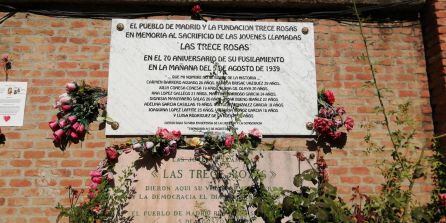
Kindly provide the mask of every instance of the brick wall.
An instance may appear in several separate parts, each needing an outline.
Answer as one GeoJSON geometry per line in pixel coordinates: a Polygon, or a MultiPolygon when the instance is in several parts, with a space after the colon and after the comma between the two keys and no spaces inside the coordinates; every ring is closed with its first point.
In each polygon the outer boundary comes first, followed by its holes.
{"type": "MultiPolygon", "coordinates": [[[[430,89],[433,119],[434,119],[435,132],[437,135],[446,134],[446,75],[445,77],[446,56],[444,52],[446,49],[445,39],[446,39],[446,0],[431,0],[426,3],[423,15],[423,28],[424,42],[426,53],[426,63],[430,89]]],[[[446,136],[440,140],[444,152],[446,150],[446,136]]]]}
{"type": "MultiPolygon", "coordinates": [[[[25,123],[23,127],[2,127],[7,139],[6,145],[0,147],[0,222],[55,222],[56,211],[53,207],[60,201],[65,201],[65,187],[69,185],[78,187],[86,184],[89,178],[88,173],[104,156],[104,146],[126,140],[121,138],[105,138],[105,134],[95,125],[83,144],[71,146],[65,153],[53,147],[47,122],[55,115],[52,105],[56,97],[64,91],[64,84],[70,81],[83,79],[92,84],[107,87],[110,29],[110,21],[81,19],[53,18],[28,14],[19,13],[0,25],[0,53],[9,53],[13,61],[13,69],[9,76],[9,81],[28,81],[28,94],[25,115],[25,123]]],[[[382,180],[375,163],[389,156],[388,152],[368,156],[364,154],[366,146],[362,139],[366,131],[360,128],[360,124],[368,120],[375,120],[381,117],[373,113],[373,108],[378,102],[372,90],[361,88],[363,82],[371,78],[368,66],[360,57],[363,52],[363,46],[358,27],[327,20],[312,20],[315,24],[315,38],[318,88],[330,88],[337,94],[337,102],[345,106],[350,115],[354,117],[357,123],[345,149],[326,156],[329,164],[330,181],[338,187],[340,193],[347,199],[350,195],[351,187],[360,184],[363,192],[373,193],[377,191],[382,180]]],[[[376,65],[380,86],[390,88],[394,91],[386,94],[393,102],[408,100],[413,102],[413,111],[417,132],[416,141],[421,147],[426,144],[426,138],[432,136],[433,128],[421,28],[419,24],[408,23],[399,28],[377,28],[375,24],[369,24],[376,28],[364,28],[371,43],[371,54],[376,65]]],[[[303,150],[305,143],[304,139],[294,138],[278,138],[276,146],[281,149],[303,150]]],[[[430,180],[423,180],[413,188],[419,201],[426,202],[432,187],[430,180]]],[[[382,128],[377,128],[372,130],[381,144],[390,145],[382,128]]],[[[154,17],[154,19],[190,19],[187,17],[154,17]]]]}

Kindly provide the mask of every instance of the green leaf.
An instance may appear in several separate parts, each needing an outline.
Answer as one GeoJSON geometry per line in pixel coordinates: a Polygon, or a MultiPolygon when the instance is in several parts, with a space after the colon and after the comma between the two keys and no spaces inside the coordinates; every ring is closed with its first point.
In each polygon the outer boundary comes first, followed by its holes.
{"type": "Polygon", "coordinates": [[[300,174],[296,174],[298,175],[295,175],[293,182],[294,185],[299,188],[300,187],[302,186],[303,180],[302,175],[300,174]]]}

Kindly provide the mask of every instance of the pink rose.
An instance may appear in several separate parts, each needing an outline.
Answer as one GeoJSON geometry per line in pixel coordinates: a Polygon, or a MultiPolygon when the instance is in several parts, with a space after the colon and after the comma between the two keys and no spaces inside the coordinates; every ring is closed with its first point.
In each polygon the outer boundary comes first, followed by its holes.
{"type": "Polygon", "coordinates": [[[89,177],[102,177],[102,171],[100,170],[92,170],[94,171],[90,171],[89,175],[91,176],[89,177]]]}
{"type": "Polygon", "coordinates": [[[77,129],[77,133],[82,134],[84,134],[86,131],[85,127],[81,122],[79,126],[77,129]]]}
{"type": "Polygon", "coordinates": [[[201,6],[197,4],[198,5],[195,5],[193,6],[191,11],[192,11],[193,14],[198,14],[202,11],[201,6]]]}
{"type": "Polygon", "coordinates": [[[160,126],[157,130],[156,135],[160,137],[165,138],[168,134],[169,136],[169,131],[165,128],[160,128],[160,126]]]}
{"type": "Polygon", "coordinates": [[[62,105],[61,108],[62,111],[66,112],[71,110],[72,108],[72,106],[70,105],[62,105]]]}
{"type": "MultiPolygon", "coordinates": [[[[96,190],[98,185],[97,183],[91,182],[89,186],[90,189],[92,190],[96,190]]],[[[92,191],[90,191],[88,195],[89,198],[91,199],[95,197],[95,193],[92,191]]]]}
{"type": "Polygon", "coordinates": [[[73,124],[74,123],[77,121],[77,117],[75,115],[71,115],[73,116],[70,116],[67,118],[69,122],[73,124]]]}
{"type": "Polygon", "coordinates": [[[56,130],[53,134],[53,138],[55,142],[61,142],[65,135],[65,134],[64,130],[60,129],[56,130]]]}
{"type": "Polygon", "coordinates": [[[71,128],[75,131],[76,131],[80,124],[81,123],[77,122],[73,124],[72,124],[71,128]]]}
{"type": "Polygon", "coordinates": [[[61,119],[60,118],[59,123],[60,128],[63,128],[67,126],[68,124],[68,123],[65,119],[61,119]]]}
{"type": "Polygon", "coordinates": [[[116,161],[117,161],[119,155],[117,151],[117,150],[112,147],[108,147],[105,149],[106,155],[108,160],[113,162],[116,161]]]}
{"type": "Polygon", "coordinates": [[[79,138],[78,134],[76,132],[72,131],[71,130],[70,135],[71,139],[76,140],[80,139],[79,138]]]}
{"type": "Polygon", "coordinates": [[[70,97],[67,95],[61,95],[59,98],[59,100],[57,104],[61,105],[64,104],[70,104],[71,102],[71,97],[70,97]]]}
{"type": "Polygon", "coordinates": [[[181,132],[178,130],[172,130],[172,134],[175,140],[176,140],[180,139],[181,135],[181,132]]]}
{"type": "Polygon", "coordinates": [[[329,90],[325,90],[323,93],[325,100],[328,104],[333,105],[335,101],[335,97],[333,92],[329,90]]]}
{"type": "Polygon", "coordinates": [[[91,180],[93,183],[100,184],[102,181],[102,171],[98,170],[95,170],[90,172],[91,180]]]}
{"type": "Polygon", "coordinates": [[[234,140],[235,140],[233,136],[228,134],[227,136],[226,134],[225,143],[225,147],[229,149],[232,148],[233,144],[234,144],[234,140]]]}
{"type": "Polygon", "coordinates": [[[348,131],[352,130],[354,126],[354,121],[351,117],[347,117],[344,122],[344,124],[347,130],[348,131]]]}
{"type": "Polygon", "coordinates": [[[66,83],[66,90],[67,92],[71,92],[75,90],[76,90],[77,86],[78,85],[74,82],[69,82],[71,83],[66,83]]]}
{"type": "Polygon", "coordinates": [[[56,121],[50,121],[49,124],[50,129],[54,132],[55,131],[59,129],[60,128],[58,122],[56,121]]]}
{"type": "Polygon", "coordinates": [[[262,133],[257,128],[253,128],[253,129],[249,131],[249,134],[260,139],[262,138],[262,133]]]}

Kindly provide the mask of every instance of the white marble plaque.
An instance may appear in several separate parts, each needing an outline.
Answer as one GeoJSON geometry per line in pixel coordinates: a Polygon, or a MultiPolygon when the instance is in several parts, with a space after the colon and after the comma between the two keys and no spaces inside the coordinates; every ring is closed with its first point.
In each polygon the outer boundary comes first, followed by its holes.
{"type": "Polygon", "coordinates": [[[181,130],[183,134],[199,134],[206,131],[216,131],[225,130],[228,119],[222,118],[217,120],[214,105],[216,98],[221,97],[215,95],[216,80],[208,77],[215,62],[225,67],[228,74],[228,88],[232,102],[237,105],[242,115],[242,121],[237,127],[242,130],[257,128],[267,135],[308,135],[312,133],[305,128],[305,122],[312,121],[317,111],[317,98],[313,23],[253,22],[150,20],[132,20],[114,19],[112,23],[109,80],[108,113],[110,117],[119,122],[119,129],[113,130],[107,125],[107,135],[144,135],[153,134],[158,127],[181,130]]]}
{"type": "Polygon", "coordinates": [[[27,82],[0,82],[0,126],[23,126],[24,113],[27,91],[27,82]]]}
{"type": "MultiPolygon", "coordinates": [[[[139,156],[136,152],[121,155],[114,171],[118,173],[135,163],[136,169],[136,182],[132,184],[136,191],[134,197],[125,208],[134,218],[132,222],[138,223],[153,222],[174,222],[191,223],[196,222],[197,218],[208,216],[204,222],[217,223],[227,222],[219,215],[221,199],[217,188],[219,184],[213,183],[214,172],[206,170],[204,166],[194,159],[194,151],[186,150],[178,150],[175,157],[168,160],[138,160],[139,156]]],[[[268,151],[262,153],[263,157],[258,160],[258,169],[263,170],[266,176],[264,183],[266,187],[279,187],[289,190],[298,190],[293,184],[294,176],[299,173],[299,167],[301,172],[311,168],[306,161],[298,162],[295,151],[268,151]]],[[[232,161],[231,165],[237,172],[240,179],[239,183],[243,186],[252,185],[246,170],[241,162],[232,161]]],[[[305,186],[315,186],[308,182],[305,182],[305,186]]],[[[305,156],[309,156],[310,152],[304,152],[305,156]]],[[[310,160],[313,164],[316,160],[310,160]]]]}

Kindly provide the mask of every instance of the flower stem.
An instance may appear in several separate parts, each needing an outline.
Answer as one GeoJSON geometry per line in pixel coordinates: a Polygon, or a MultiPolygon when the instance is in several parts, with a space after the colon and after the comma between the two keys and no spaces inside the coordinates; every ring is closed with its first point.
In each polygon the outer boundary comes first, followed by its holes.
{"type": "Polygon", "coordinates": [[[368,47],[367,39],[364,34],[362,22],[356,5],[356,1],[354,0],[353,1],[354,11],[358,21],[359,25],[360,32],[365,48],[366,57],[370,68],[373,80],[373,82],[372,82],[377,94],[382,114],[383,114],[384,118],[385,125],[390,138],[393,146],[396,151],[398,150],[398,147],[392,136],[392,130],[391,132],[389,121],[386,110],[384,105],[383,98],[382,94],[377,82],[375,69],[371,60],[368,47]]]}

